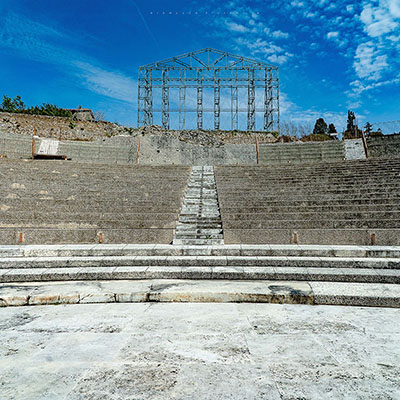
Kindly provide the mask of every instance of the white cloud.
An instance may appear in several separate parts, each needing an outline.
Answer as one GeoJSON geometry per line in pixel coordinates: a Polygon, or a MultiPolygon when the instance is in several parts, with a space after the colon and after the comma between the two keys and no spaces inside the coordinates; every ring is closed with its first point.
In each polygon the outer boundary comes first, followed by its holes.
{"type": "Polygon", "coordinates": [[[311,132],[316,120],[322,117],[328,124],[333,123],[340,132],[345,126],[347,118],[347,113],[343,112],[339,113],[331,111],[316,111],[312,109],[301,109],[298,105],[291,101],[285,93],[281,91],[280,94],[280,111],[282,124],[284,125],[286,120],[291,122],[289,123],[301,124],[309,128],[310,132],[306,132],[307,134],[311,132]]]}
{"type": "Polygon", "coordinates": [[[231,21],[227,21],[226,24],[226,25],[230,31],[237,32],[246,32],[249,30],[244,26],[231,21]]]}
{"type": "Polygon", "coordinates": [[[399,79],[393,75],[398,69],[399,63],[399,59],[393,54],[397,54],[400,48],[399,43],[400,37],[398,34],[400,27],[400,0],[378,0],[374,2],[364,2],[362,11],[360,15],[360,21],[362,22],[364,32],[370,37],[363,43],[361,37],[355,52],[353,66],[358,79],[354,80],[351,84],[351,91],[347,92],[351,96],[358,96],[365,91],[372,90],[386,85],[393,84],[399,79]]]}
{"type": "Polygon", "coordinates": [[[272,32],[272,36],[275,38],[288,38],[289,36],[290,35],[286,32],[283,32],[279,30],[272,32]]]}
{"type": "Polygon", "coordinates": [[[371,4],[366,4],[363,9],[360,15],[360,19],[364,25],[364,29],[370,37],[378,37],[391,32],[398,28],[399,24],[395,19],[400,17],[400,2],[397,0],[380,0],[379,5],[375,7],[371,4]]]}
{"type": "Polygon", "coordinates": [[[271,63],[278,64],[283,64],[288,61],[288,57],[285,53],[285,55],[278,55],[274,54],[270,56],[269,55],[268,59],[271,63]]]}
{"type": "Polygon", "coordinates": [[[294,7],[300,7],[298,8],[304,7],[304,2],[302,1],[297,0],[293,0],[291,3],[291,6],[294,7]]]}
{"type": "Polygon", "coordinates": [[[137,90],[137,81],[119,72],[106,70],[84,62],[75,62],[76,67],[78,68],[77,75],[82,78],[85,85],[91,90],[97,93],[116,99],[131,103],[136,102],[135,97],[137,90]]]}
{"type": "Polygon", "coordinates": [[[221,13],[229,16],[219,17],[204,21],[209,26],[208,35],[225,40],[225,47],[231,46],[232,50],[246,55],[268,60],[268,61],[281,64],[285,62],[294,55],[288,52],[290,43],[286,43],[281,39],[288,39],[289,33],[280,30],[266,25],[271,22],[262,18],[262,14],[258,13],[257,8],[242,5],[241,0],[231,0],[228,4],[221,6],[221,13]],[[279,39],[279,45],[277,44],[279,39]]]}
{"type": "Polygon", "coordinates": [[[363,43],[358,46],[356,50],[355,60],[353,65],[357,74],[359,78],[365,78],[368,80],[376,80],[380,79],[383,71],[388,67],[387,58],[387,54],[380,54],[378,49],[372,41],[368,41],[370,42],[363,43]]]}
{"type": "Polygon", "coordinates": [[[28,59],[45,63],[61,70],[72,80],[85,86],[94,92],[116,99],[132,103],[136,101],[137,85],[136,81],[122,73],[108,70],[97,61],[73,49],[71,45],[75,38],[53,28],[37,23],[19,15],[12,14],[2,20],[0,17],[0,45],[18,53],[28,59]],[[63,38],[62,45],[58,39],[63,38]]]}
{"type": "Polygon", "coordinates": [[[400,74],[397,75],[397,76],[391,79],[386,80],[377,82],[371,82],[365,83],[359,80],[356,80],[350,83],[351,89],[351,90],[348,94],[352,97],[356,97],[358,96],[365,91],[366,91],[383,87],[391,85],[398,85],[400,82],[400,74]]]}
{"type": "Polygon", "coordinates": [[[319,14],[316,12],[315,12],[308,11],[304,12],[303,16],[306,18],[312,18],[317,16],[319,14]]]}
{"type": "Polygon", "coordinates": [[[388,7],[391,14],[394,18],[400,18],[400,1],[398,0],[388,0],[388,7]]]}
{"type": "Polygon", "coordinates": [[[330,31],[332,32],[328,32],[327,37],[328,39],[337,38],[339,36],[339,32],[335,31],[330,31]]]}

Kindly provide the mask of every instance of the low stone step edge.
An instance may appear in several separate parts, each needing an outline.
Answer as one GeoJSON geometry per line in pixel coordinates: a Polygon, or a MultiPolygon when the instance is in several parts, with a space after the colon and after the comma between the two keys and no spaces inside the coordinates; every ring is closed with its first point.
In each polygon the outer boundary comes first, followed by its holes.
{"type": "Polygon", "coordinates": [[[36,283],[0,284],[0,306],[56,305],[63,304],[161,302],[183,302],[238,303],[268,303],[291,304],[364,306],[400,308],[400,285],[388,284],[350,283],[279,281],[254,281],[250,282],[212,281],[151,280],[141,281],[100,281],[48,283],[36,283]]]}

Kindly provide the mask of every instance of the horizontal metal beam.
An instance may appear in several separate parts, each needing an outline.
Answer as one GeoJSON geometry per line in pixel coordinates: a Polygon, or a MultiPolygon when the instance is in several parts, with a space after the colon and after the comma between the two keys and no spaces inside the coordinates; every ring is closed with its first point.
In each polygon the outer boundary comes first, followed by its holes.
{"type": "MultiPolygon", "coordinates": [[[[190,66],[192,67],[169,66],[165,66],[160,65],[156,66],[150,67],[145,68],[140,66],[140,70],[161,70],[165,69],[172,70],[213,70],[217,69],[224,70],[244,70],[242,71],[249,70],[256,70],[265,71],[266,68],[261,66],[251,66],[253,65],[247,66],[242,66],[240,67],[228,66],[202,67],[190,66]]],[[[267,67],[272,70],[277,70],[277,68],[271,67],[267,67]]]]}
{"type": "MultiPolygon", "coordinates": [[[[214,112],[214,108],[210,107],[203,107],[203,112],[207,112],[211,113],[214,112]]],[[[193,108],[185,108],[185,113],[196,113],[197,109],[193,108]]],[[[221,107],[220,112],[224,112],[229,113],[231,112],[231,108],[222,108],[221,107]]],[[[178,113],[179,112],[179,108],[170,108],[169,111],[170,113],[174,112],[178,113]]],[[[264,113],[264,108],[256,108],[255,111],[257,113],[264,113]]],[[[238,108],[238,112],[247,112],[248,108],[246,107],[247,108],[240,107],[242,108],[238,108]]],[[[160,108],[153,108],[153,112],[160,112],[163,110],[160,108]]],[[[272,111],[276,111],[278,109],[271,109],[272,111]]]]}

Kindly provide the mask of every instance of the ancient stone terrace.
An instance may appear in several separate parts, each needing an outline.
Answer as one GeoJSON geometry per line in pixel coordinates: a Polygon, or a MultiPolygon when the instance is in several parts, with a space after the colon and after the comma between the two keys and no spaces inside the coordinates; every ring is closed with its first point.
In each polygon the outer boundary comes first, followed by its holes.
{"type": "Polygon", "coordinates": [[[0,165],[2,196],[0,216],[0,305],[16,305],[103,302],[189,301],[194,302],[267,302],[400,307],[400,257],[399,234],[400,229],[399,160],[366,160],[283,167],[178,167],[110,166],[51,161],[2,161],[0,165]]]}
{"type": "Polygon", "coordinates": [[[0,188],[2,195],[0,203],[0,244],[99,243],[171,243],[190,173],[190,167],[162,167],[140,166],[136,167],[112,166],[102,166],[94,164],[77,164],[73,162],[0,160],[0,188]]]}
{"type": "Polygon", "coordinates": [[[286,244],[365,245],[375,244],[384,245],[400,245],[400,159],[384,159],[382,160],[361,160],[334,162],[296,166],[274,167],[261,166],[255,167],[232,166],[216,167],[215,172],[220,208],[223,224],[225,243],[245,243],[249,244],[264,243],[286,244]]]}

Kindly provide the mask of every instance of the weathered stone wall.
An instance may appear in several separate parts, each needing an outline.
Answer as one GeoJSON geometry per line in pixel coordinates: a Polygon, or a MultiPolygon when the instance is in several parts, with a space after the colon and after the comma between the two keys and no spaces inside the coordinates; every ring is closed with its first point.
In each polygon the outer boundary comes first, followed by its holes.
{"type": "MultiPolygon", "coordinates": [[[[137,156],[139,138],[140,138],[139,155],[139,163],[151,165],[253,165],[257,163],[256,144],[225,144],[212,147],[187,143],[170,136],[146,135],[148,136],[120,136],[110,140],[92,142],[72,141],[65,140],[61,141],[58,147],[58,154],[65,155],[75,161],[101,163],[135,164],[137,156]]],[[[282,164],[319,162],[335,160],[340,160],[344,158],[344,142],[325,142],[323,143],[282,144],[269,145],[265,144],[259,144],[259,158],[260,164],[282,164]]],[[[10,158],[29,158],[32,154],[32,140],[30,136],[3,134],[0,138],[0,155],[5,155],[10,158]]],[[[37,153],[40,147],[41,138],[35,138],[35,152],[37,153]]]]}
{"type": "Polygon", "coordinates": [[[400,157],[400,134],[396,134],[392,135],[386,135],[378,137],[372,137],[367,139],[367,144],[369,152],[370,157],[373,158],[398,157],[400,157]]]}
{"type": "Polygon", "coordinates": [[[282,164],[308,163],[330,161],[337,161],[345,158],[343,141],[327,141],[325,142],[301,142],[267,145],[260,145],[260,154],[259,156],[260,164],[269,164],[273,165],[282,164]]]}

